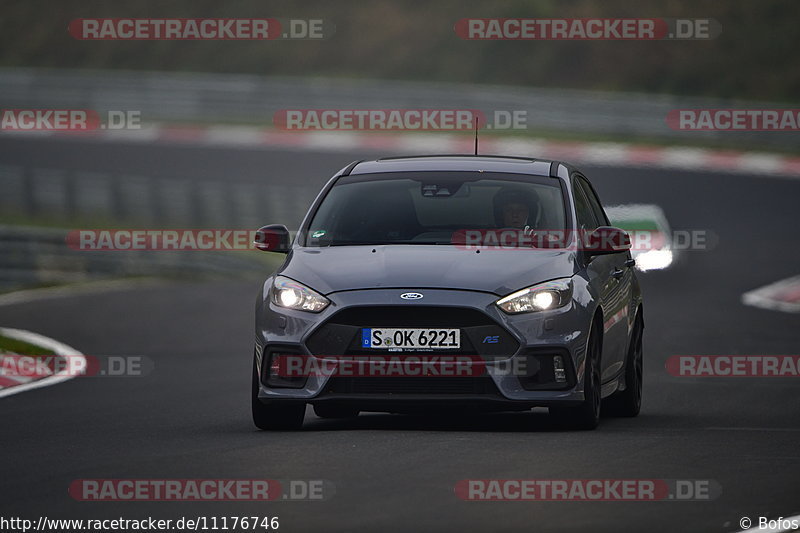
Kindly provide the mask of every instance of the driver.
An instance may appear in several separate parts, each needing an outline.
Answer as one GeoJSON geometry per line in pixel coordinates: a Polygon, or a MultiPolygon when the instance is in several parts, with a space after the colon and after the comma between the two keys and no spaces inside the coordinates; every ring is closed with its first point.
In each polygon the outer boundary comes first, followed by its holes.
{"type": "Polygon", "coordinates": [[[502,228],[509,228],[524,229],[526,233],[531,231],[531,226],[535,226],[541,209],[541,205],[538,196],[534,192],[519,188],[506,187],[496,193],[493,199],[494,216],[497,227],[502,228]]]}

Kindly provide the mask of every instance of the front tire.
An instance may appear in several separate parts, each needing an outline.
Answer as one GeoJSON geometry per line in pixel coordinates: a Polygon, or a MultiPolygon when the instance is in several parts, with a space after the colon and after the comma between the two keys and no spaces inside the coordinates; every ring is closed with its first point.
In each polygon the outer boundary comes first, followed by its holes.
{"type": "Polygon", "coordinates": [[[585,363],[584,382],[584,402],[575,407],[558,406],[550,407],[549,411],[551,416],[555,417],[558,424],[571,429],[594,430],[599,424],[601,400],[601,382],[600,365],[602,350],[600,336],[596,331],[598,323],[594,322],[590,334],[585,363]]]}
{"type": "Polygon", "coordinates": [[[305,411],[305,403],[296,403],[286,404],[276,403],[264,404],[258,399],[259,383],[258,374],[254,362],[251,398],[251,402],[252,418],[255,426],[262,430],[289,430],[300,429],[303,423],[305,411]]]}
{"type": "Polygon", "coordinates": [[[626,382],[626,389],[616,393],[604,402],[603,413],[614,417],[634,417],[639,414],[641,406],[643,382],[643,350],[642,346],[643,324],[641,317],[637,315],[627,356],[625,376],[626,382]]]}

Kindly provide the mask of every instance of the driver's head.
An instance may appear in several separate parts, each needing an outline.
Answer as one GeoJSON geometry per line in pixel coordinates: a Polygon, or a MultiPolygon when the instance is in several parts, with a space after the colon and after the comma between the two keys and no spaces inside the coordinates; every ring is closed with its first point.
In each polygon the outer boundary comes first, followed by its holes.
{"type": "Polygon", "coordinates": [[[533,225],[537,219],[540,205],[538,197],[534,192],[526,190],[522,188],[509,188],[502,188],[495,196],[493,200],[495,221],[499,227],[514,228],[523,228],[527,225],[533,225]]]}
{"type": "Polygon", "coordinates": [[[527,223],[529,215],[529,209],[523,202],[511,202],[502,205],[503,227],[516,228],[523,228],[527,223]]]}

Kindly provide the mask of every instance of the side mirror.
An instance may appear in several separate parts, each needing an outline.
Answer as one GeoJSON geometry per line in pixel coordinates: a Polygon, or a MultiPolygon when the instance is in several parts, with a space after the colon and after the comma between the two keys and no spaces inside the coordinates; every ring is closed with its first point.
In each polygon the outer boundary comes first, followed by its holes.
{"type": "Polygon", "coordinates": [[[610,254],[628,251],[631,249],[631,242],[630,237],[627,232],[619,228],[610,226],[600,226],[593,231],[584,241],[584,250],[590,255],[601,255],[610,254]]]}
{"type": "Polygon", "coordinates": [[[256,231],[255,239],[253,244],[258,250],[271,252],[288,253],[290,246],[290,238],[288,229],[285,225],[275,224],[273,225],[263,226],[256,231]]]}

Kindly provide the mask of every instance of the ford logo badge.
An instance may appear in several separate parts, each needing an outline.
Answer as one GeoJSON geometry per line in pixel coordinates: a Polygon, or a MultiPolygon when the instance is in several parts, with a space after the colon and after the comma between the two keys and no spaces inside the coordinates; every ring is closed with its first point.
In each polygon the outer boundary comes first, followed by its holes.
{"type": "Polygon", "coordinates": [[[423,294],[415,292],[407,292],[409,293],[404,293],[400,295],[400,299],[401,298],[405,300],[415,300],[423,298],[423,294]]]}

